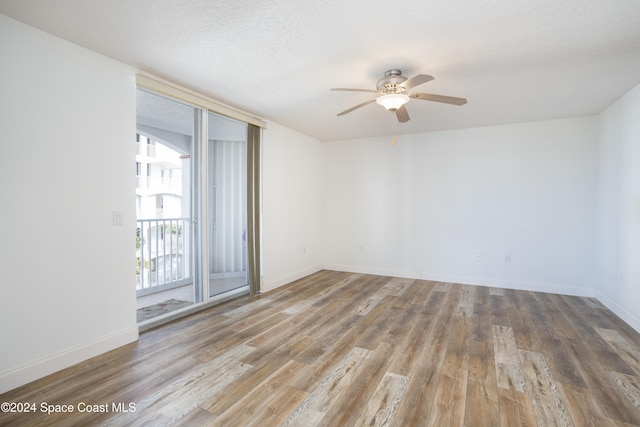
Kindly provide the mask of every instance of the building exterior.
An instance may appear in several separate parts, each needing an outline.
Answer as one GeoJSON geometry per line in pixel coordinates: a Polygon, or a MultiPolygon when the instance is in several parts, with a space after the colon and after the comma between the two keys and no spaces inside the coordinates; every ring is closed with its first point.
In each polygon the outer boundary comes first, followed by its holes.
{"type": "Polygon", "coordinates": [[[160,142],[153,138],[137,133],[136,138],[136,197],[137,237],[136,246],[137,268],[137,294],[141,296],[185,285],[191,282],[189,275],[189,233],[184,233],[190,227],[188,187],[189,155],[173,149],[169,144],[160,142]]]}

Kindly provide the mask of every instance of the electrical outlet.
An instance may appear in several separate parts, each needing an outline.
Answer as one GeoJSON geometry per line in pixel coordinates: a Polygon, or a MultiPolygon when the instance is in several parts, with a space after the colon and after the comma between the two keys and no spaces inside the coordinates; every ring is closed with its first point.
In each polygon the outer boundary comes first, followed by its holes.
{"type": "Polygon", "coordinates": [[[511,263],[511,254],[506,254],[508,255],[505,255],[504,259],[504,263],[511,263]]]}

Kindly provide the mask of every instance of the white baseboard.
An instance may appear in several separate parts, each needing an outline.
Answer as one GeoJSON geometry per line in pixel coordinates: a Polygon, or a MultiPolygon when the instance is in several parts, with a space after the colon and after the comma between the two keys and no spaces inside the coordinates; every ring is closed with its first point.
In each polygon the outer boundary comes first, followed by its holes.
{"type": "Polygon", "coordinates": [[[374,268],[350,265],[334,264],[325,264],[324,269],[330,270],[347,272],[351,273],[368,274],[374,275],[395,277],[413,279],[420,279],[420,273],[413,271],[396,269],[378,268],[374,268]]]}
{"type": "Polygon", "coordinates": [[[286,276],[275,280],[268,281],[264,279],[262,292],[266,292],[277,288],[284,285],[303,278],[324,269],[323,265],[318,265],[309,268],[286,276]]]}
{"type": "Polygon", "coordinates": [[[509,289],[558,294],[586,297],[594,297],[595,293],[593,288],[581,287],[566,285],[542,283],[538,282],[519,281],[490,278],[482,278],[466,276],[421,273],[420,279],[455,283],[509,289]]]}
{"type": "Polygon", "coordinates": [[[424,272],[417,272],[406,270],[402,270],[374,268],[350,265],[332,264],[326,264],[325,269],[364,274],[380,275],[413,279],[429,280],[454,283],[510,289],[552,293],[576,296],[590,297],[594,297],[595,293],[593,288],[586,288],[567,285],[550,284],[534,282],[517,281],[457,275],[452,275],[424,272]]]}
{"type": "Polygon", "coordinates": [[[597,289],[595,291],[595,297],[601,302],[610,310],[635,330],[640,333],[640,319],[623,307],[618,303],[605,294],[601,290],[597,289]]]}
{"type": "Polygon", "coordinates": [[[66,349],[62,351],[4,372],[0,373],[0,394],[21,386],[70,366],[137,340],[139,335],[137,326],[121,331],[117,332],[77,346],[66,349]]]}

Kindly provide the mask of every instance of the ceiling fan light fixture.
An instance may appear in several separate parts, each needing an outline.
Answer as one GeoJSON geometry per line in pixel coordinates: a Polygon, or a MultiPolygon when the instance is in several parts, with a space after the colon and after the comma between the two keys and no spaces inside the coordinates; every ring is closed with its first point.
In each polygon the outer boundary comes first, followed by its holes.
{"type": "Polygon", "coordinates": [[[393,94],[388,94],[380,96],[376,99],[376,103],[383,106],[386,110],[396,110],[408,102],[411,99],[408,95],[400,93],[391,93],[393,94]]]}

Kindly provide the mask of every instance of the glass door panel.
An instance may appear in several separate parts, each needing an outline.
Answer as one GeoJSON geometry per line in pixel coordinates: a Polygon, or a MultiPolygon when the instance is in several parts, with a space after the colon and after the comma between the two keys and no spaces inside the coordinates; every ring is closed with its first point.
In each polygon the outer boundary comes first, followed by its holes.
{"type": "Polygon", "coordinates": [[[140,89],[137,90],[136,163],[137,184],[136,191],[137,213],[137,272],[138,322],[143,322],[201,301],[202,295],[197,272],[198,248],[194,226],[194,192],[197,187],[194,173],[195,157],[194,152],[200,136],[202,110],[186,104],[140,89]]]}
{"type": "Polygon", "coordinates": [[[247,242],[246,169],[247,125],[209,112],[208,117],[207,174],[207,224],[209,291],[211,297],[236,289],[247,286],[247,242]]]}

